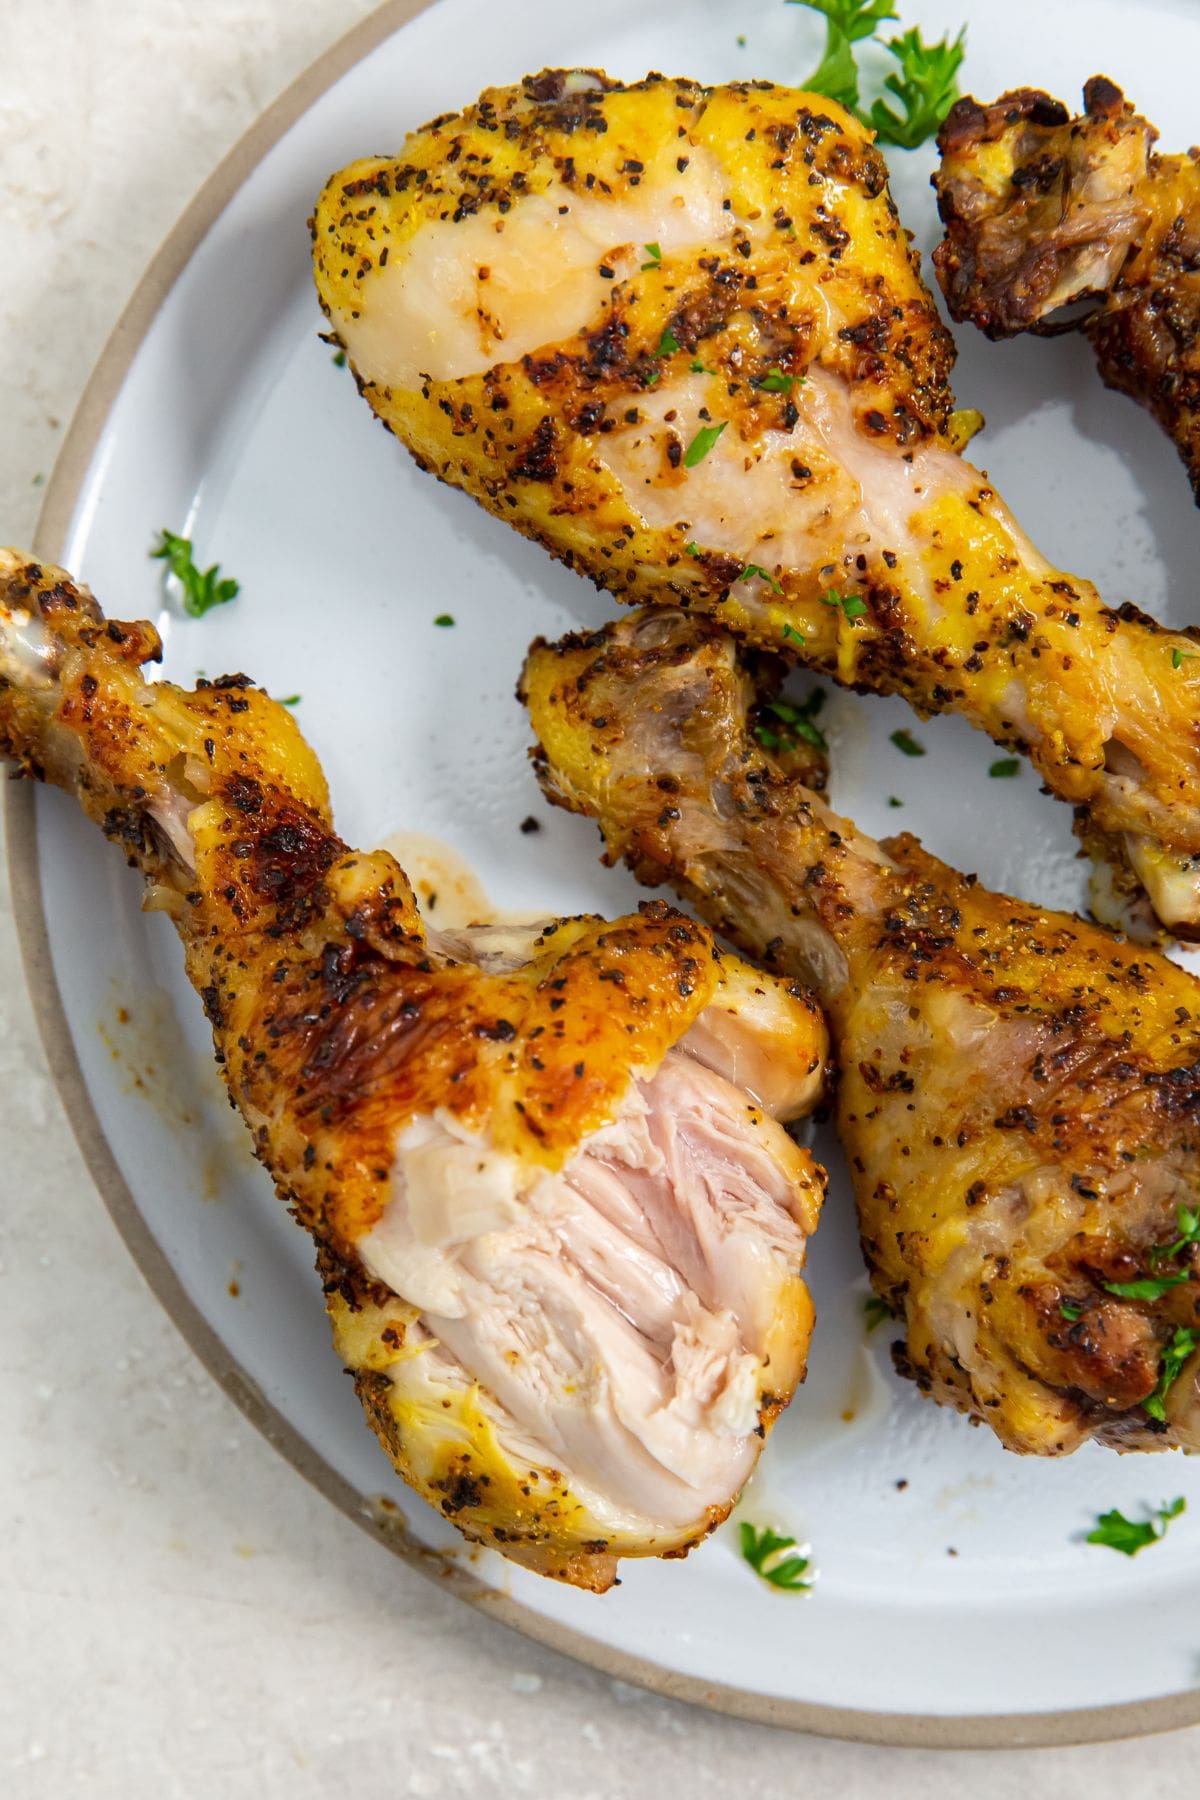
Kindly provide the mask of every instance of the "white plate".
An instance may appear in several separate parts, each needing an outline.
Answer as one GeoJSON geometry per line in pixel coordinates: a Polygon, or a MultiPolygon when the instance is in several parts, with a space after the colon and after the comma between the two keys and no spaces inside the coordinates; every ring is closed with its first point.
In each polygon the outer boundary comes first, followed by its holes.
{"type": "MultiPolygon", "coordinates": [[[[434,833],[464,852],[499,906],[617,912],[637,898],[630,878],[598,869],[593,828],[544,807],[524,758],[530,731],[511,690],[528,639],[605,618],[608,602],[459,496],[421,476],[320,344],[304,220],[327,173],[359,154],[399,144],[408,127],[547,63],[798,81],[816,58],[818,21],[779,0],[569,8],[546,0],[444,0],[424,11],[401,0],[339,48],[266,118],[180,223],[101,364],[50,490],[39,549],[86,577],[111,613],[160,620],[170,676],[246,668],[278,694],[302,694],[298,716],[325,763],[343,835],[369,846],[402,827],[434,833]],[[162,525],[186,531],[243,584],[240,599],[199,622],[167,615],[148,546],[162,525]]],[[[629,1678],[751,1716],[852,1735],[929,1743],[1046,1742],[1159,1728],[1200,1716],[1200,1464],[1090,1450],[1058,1463],[1018,1460],[891,1374],[885,1330],[865,1338],[853,1206],[835,1145],[826,1143],[834,1176],[811,1270],[820,1315],[808,1384],[773,1436],[746,1510],[811,1540],[821,1577],[811,1598],[780,1597],[754,1580],[727,1530],[684,1563],[627,1564],[621,1589],[600,1600],[538,1579],[485,1554],[454,1562],[457,1589],[523,1629],[629,1678]],[[1133,1562],[1081,1541],[1099,1509],[1133,1511],[1182,1492],[1193,1505],[1163,1543],[1133,1562]]],[[[137,882],[59,795],[17,796],[13,826],[18,907],[53,1061],[99,1182],[150,1279],[199,1352],[299,1466],[364,1519],[386,1494],[411,1528],[392,1543],[454,1549],[455,1533],[392,1479],[330,1350],[309,1244],[278,1205],[224,1099],[170,927],[139,912],[137,882]]],[[[1174,452],[1142,411],[1101,389],[1085,345],[1070,340],[994,347],[964,333],[956,389],[991,421],[976,449],[1034,537],[1051,556],[1176,623],[1200,620],[1193,591],[1199,521],[1174,452]]],[[[932,849],[1001,888],[1064,905],[1083,897],[1067,810],[1038,795],[1033,777],[989,782],[990,746],[958,720],[920,726],[929,756],[908,762],[887,742],[905,707],[838,695],[831,702],[835,802],[874,832],[895,823],[889,792],[932,849]]],[[[1115,0],[902,1],[905,18],[940,31],[970,17],[965,85],[985,96],[1032,81],[1071,101],[1097,68],[1119,79],[1176,148],[1196,135],[1193,71],[1200,65],[1200,11],[1180,0],[1130,7],[1115,0]]],[[[936,233],[927,151],[891,157],[903,216],[927,248],[936,233]]]]}

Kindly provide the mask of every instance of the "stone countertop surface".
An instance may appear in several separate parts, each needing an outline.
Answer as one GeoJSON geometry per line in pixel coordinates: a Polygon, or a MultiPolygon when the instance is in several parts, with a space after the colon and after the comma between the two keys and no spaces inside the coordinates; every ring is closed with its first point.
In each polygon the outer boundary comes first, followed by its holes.
{"type": "MultiPolygon", "coordinates": [[[[259,1439],[205,1373],[143,1284],[100,1204],[49,1080],[24,985],[6,885],[0,889],[0,1611],[0,1793],[8,1800],[313,1797],[336,1792],[487,1798],[551,1791],[580,1800],[686,1791],[690,1800],[829,1792],[849,1797],[1088,1795],[1090,1800],[1193,1794],[1200,1729],[1110,1746],[1031,1752],[896,1751],[796,1736],[727,1719],[651,1696],[561,1659],[473,1612],[382,1552],[259,1439]]],[[[117,315],[155,247],[210,169],[279,90],[370,9],[352,0],[4,0],[0,27],[0,542],[28,543],[65,425],[117,315]]]]}

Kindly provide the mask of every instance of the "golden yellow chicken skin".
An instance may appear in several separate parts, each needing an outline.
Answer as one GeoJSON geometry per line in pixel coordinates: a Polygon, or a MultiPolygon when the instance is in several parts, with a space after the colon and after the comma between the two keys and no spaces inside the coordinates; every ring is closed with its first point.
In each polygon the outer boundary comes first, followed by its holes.
{"type": "Polygon", "coordinates": [[[1053,568],[1026,538],[984,476],[964,460],[947,377],[953,351],[890,198],[884,162],[863,128],[831,100],[764,82],[710,87],[656,76],[625,86],[589,71],[545,71],[414,132],[397,155],[364,159],[333,176],[315,206],[313,257],[319,297],[368,402],[422,464],[622,599],[710,608],[736,634],[865,689],[904,694],[920,712],[958,711],[1003,745],[1028,752],[1049,788],[1074,806],[1087,848],[1115,865],[1120,903],[1145,889],[1160,921],[1184,937],[1200,933],[1200,746],[1194,724],[1200,675],[1193,638],[1105,608],[1091,584],[1053,568]]]}

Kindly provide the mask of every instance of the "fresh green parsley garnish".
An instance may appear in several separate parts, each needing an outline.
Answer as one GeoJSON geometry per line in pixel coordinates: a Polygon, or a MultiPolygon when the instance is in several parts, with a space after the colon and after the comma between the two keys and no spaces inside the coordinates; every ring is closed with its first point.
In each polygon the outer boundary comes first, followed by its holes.
{"type": "Polygon", "coordinates": [[[686,544],[685,550],[688,555],[696,558],[700,557],[703,553],[700,548],[693,539],[686,544]]]}
{"type": "Polygon", "coordinates": [[[1192,653],[1184,652],[1177,647],[1172,650],[1172,668],[1177,671],[1185,660],[1196,660],[1199,653],[1192,653]]]}
{"type": "Polygon", "coordinates": [[[43,485],[45,480],[44,474],[39,472],[34,475],[32,479],[32,486],[39,487],[43,485]]]}
{"type": "Polygon", "coordinates": [[[664,356],[673,354],[680,349],[680,343],[668,326],[662,333],[655,355],[664,356]]]}
{"type": "Polygon", "coordinates": [[[892,0],[788,0],[822,13],[827,23],[823,59],[801,85],[835,99],[875,132],[879,142],[912,149],[934,134],[958,96],[957,76],[965,51],[965,27],[953,40],[948,36],[927,45],[917,27],[885,41],[877,36],[883,21],[898,19],[892,0]],[[899,66],[883,80],[884,93],[865,110],[860,104],[860,84],[854,44],[873,38],[899,66]]]}
{"type": "Polygon", "coordinates": [[[755,578],[761,579],[777,594],[782,594],[782,588],[778,581],[765,569],[759,565],[751,563],[744,568],[738,578],[739,582],[755,578]]]}
{"type": "Polygon", "coordinates": [[[809,1558],[801,1553],[794,1538],[777,1534],[769,1527],[757,1527],[748,1521],[742,1520],[739,1527],[742,1555],[762,1580],[783,1591],[804,1592],[811,1590],[811,1581],[802,1579],[809,1567],[809,1558]]]}
{"type": "Polygon", "coordinates": [[[286,707],[293,707],[297,705],[301,702],[302,696],[298,693],[289,696],[280,698],[278,703],[286,707]]]}
{"type": "Polygon", "coordinates": [[[1150,1302],[1160,1298],[1171,1289],[1186,1282],[1189,1278],[1186,1271],[1165,1276],[1141,1278],[1126,1282],[1102,1282],[1104,1290],[1119,1297],[1150,1302]]]}
{"type": "Polygon", "coordinates": [[[438,627],[451,627],[455,625],[455,620],[453,616],[447,613],[436,615],[433,622],[438,627]]]}
{"type": "Polygon", "coordinates": [[[1116,1509],[1099,1515],[1096,1527],[1087,1534],[1086,1542],[1105,1546],[1131,1557],[1144,1548],[1165,1536],[1168,1524],[1186,1511],[1186,1499],[1182,1496],[1156,1510],[1149,1520],[1131,1521],[1116,1509]]]}
{"type": "Polygon", "coordinates": [[[159,543],[149,554],[152,558],[166,560],[170,574],[181,584],[184,611],[190,616],[201,617],[215,606],[234,600],[240,590],[239,583],[231,578],[221,578],[218,563],[203,571],[198,569],[192,558],[192,544],[190,540],[162,528],[159,543]]]}
{"type": "Polygon", "coordinates": [[[704,365],[700,359],[696,358],[689,364],[690,372],[714,375],[716,371],[704,365]]]}
{"type": "MultiPolygon", "coordinates": [[[[1177,1207],[1177,1225],[1180,1235],[1168,1244],[1152,1246],[1148,1256],[1152,1270],[1161,1270],[1164,1264],[1175,1262],[1194,1245],[1200,1244],[1200,1208],[1177,1207]]],[[[1128,1282],[1104,1282],[1106,1290],[1120,1297],[1150,1302],[1161,1298],[1165,1293],[1189,1280],[1190,1270],[1177,1270],[1138,1278],[1128,1282]]]]}
{"type": "Polygon", "coordinates": [[[727,420],[718,424],[701,427],[688,445],[683,458],[684,466],[689,469],[698,465],[710,452],[726,428],[727,420]]]}
{"type": "Polygon", "coordinates": [[[659,266],[662,260],[662,254],[660,246],[656,241],[642,245],[649,259],[640,266],[643,271],[659,266]]]}
{"type": "Polygon", "coordinates": [[[774,368],[762,377],[752,378],[750,385],[762,391],[787,394],[798,379],[802,382],[803,378],[794,377],[774,368]]]}
{"type": "Polygon", "coordinates": [[[1158,1384],[1153,1392],[1142,1404],[1148,1414],[1161,1422],[1165,1421],[1165,1399],[1194,1350],[1200,1343],[1200,1332],[1187,1327],[1177,1327],[1163,1353],[1158,1384]]]}
{"type": "Polygon", "coordinates": [[[925,43],[918,26],[887,41],[884,47],[900,66],[884,80],[885,91],[899,102],[899,111],[883,97],[877,98],[870,108],[869,121],[879,142],[912,149],[934,136],[959,95],[957,75],[965,55],[965,25],[952,41],[948,34],[937,42],[925,43]]]}
{"type": "Polygon", "coordinates": [[[736,43],[738,47],[745,47],[747,42],[745,35],[739,34],[736,38],[736,43]]]}
{"type": "Polygon", "coordinates": [[[806,637],[790,624],[785,624],[782,629],[782,636],[784,640],[793,642],[803,647],[806,643],[806,637]]]}
{"type": "Polygon", "coordinates": [[[901,808],[904,804],[902,800],[893,795],[888,797],[887,804],[890,808],[901,808]]]}
{"type": "Polygon", "coordinates": [[[856,595],[841,595],[836,589],[830,588],[819,597],[823,604],[841,609],[847,620],[851,621],[866,614],[867,610],[866,602],[856,595]]]}
{"type": "Polygon", "coordinates": [[[1150,1254],[1152,1265],[1158,1267],[1164,1262],[1177,1259],[1182,1252],[1193,1245],[1200,1244],[1200,1207],[1193,1209],[1180,1204],[1177,1210],[1177,1226],[1180,1236],[1170,1244],[1153,1247],[1150,1254]]]}
{"type": "Polygon", "coordinates": [[[911,757],[920,757],[926,754],[925,748],[907,730],[902,728],[890,734],[890,742],[905,755],[911,757]]]}
{"type": "Polygon", "coordinates": [[[894,1317],[890,1307],[879,1297],[871,1295],[864,1302],[864,1319],[868,1333],[872,1331],[885,1320],[894,1317]]]}
{"type": "Polygon", "coordinates": [[[765,710],[781,723],[782,730],[777,733],[769,728],[759,728],[760,732],[764,729],[776,740],[767,747],[795,748],[798,740],[803,740],[822,752],[828,752],[828,741],[813,721],[825,703],[825,690],[817,688],[802,702],[797,704],[781,699],[768,703],[765,710]]]}
{"type": "Polygon", "coordinates": [[[1083,1304],[1062,1299],[1060,1303],[1060,1312],[1063,1318],[1071,1322],[1077,1321],[1082,1315],[1085,1309],[1083,1304]]]}
{"type": "Polygon", "coordinates": [[[999,759],[995,761],[989,766],[988,773],[990,778],[1008,778],[1016,776],[1019,771],[1019,761],[1016,757],[999,759]]]}
{"type": "Polygon", "coordinates": [[[339,349],[333,355],[331,360],[336,367],[341,368],[346,366],[347,360],[345,349],[339,349]]]}

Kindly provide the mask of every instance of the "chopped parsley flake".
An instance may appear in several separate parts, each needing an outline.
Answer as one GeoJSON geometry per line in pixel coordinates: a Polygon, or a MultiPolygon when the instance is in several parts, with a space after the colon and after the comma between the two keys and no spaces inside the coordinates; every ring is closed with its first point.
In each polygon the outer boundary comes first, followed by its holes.
{"type": "Polygon", "coordinates": [[[684,466],[689,469],[694,468],[708,455],[726,428],[727,420],[718,424],[701,427],[688,445],[683,458],[684,466]]]}
{"type": "Polygon", "coordinates": [[[240,591],[239,583],[231,578],[221,578],[218,563],[201,572],[193,560],[191,540],[162,528],[159,544],[148,553],[152,558],[165,560],[171,575],[181,584],[183,609],[191,617],[201,617],[215,606],[232,601],[240,591]]]}
{"type": "Polygon", "coordinates": [[[904,804],[901,799],[893,795],[888,797],[887,804],[890,808],[901,808],[904,804]]]}
{"type": "Polygon", "coordinates": [[[1019,760],[1015,757],[995,760],[989,767],[988,772],[990,778],[1010,778],[1016,776],[1019,771],[1019,760]]]}
{"type": "MultiPolygon", "coordinates": [[[[1178,1258],[1181,1253],[1193,1245],[1200,1244],[1200,1207],[1193,1209],[1180,1204],[1177,1210],[1177,1226],[1180,1236],[1170,1244],[1152,1247],[1151,1260],[1154,1266],[1178,1258]]],[[[1148,1146],[1140,1146],[1139,1151],[1148,1150],[1148,1146]]]]}
{"type": "Polygon", "coordinates": [[[778,369],[773,369],[762,377],[752,378],[750,385],[762,391],[787,394],[798,379],[803,380],[786,374],[778,369]]]}
{"type": "Polygon", "coordinates": [[[867,606],[859,595],[841,595],[836,589],[830,588],[820,596],[821,602],[826,605],[840,608],[847,620],[851,621],[866,614],[867,606]]]}
{"type": "Polygon", "coordinates": [[[347,360],[347,356],[344,349],[339,349],[333,355],[331,360],[336,367],[341,368],[346,366],[347,360]]]}
{"type": "Polygon", "coordinates": [[[679,341],[668,326],[662,334],[655,354],[661,357],[676,353],[681,348],[679,341]]]}
{"type": "Polygon", "coordinates": [[[641,268],[643,272],[660,265],[662,260],[662,254],[660,246],[657,242],[652,242],[642,245],[649,260],[642,264],[641,268]]]}
{"type": "Polygon", "coordinates": [[[782,594],[783,590],[778,581],[765,569],[759,565],[751,563],[743,569],[738,579],[744,581],[754,578],[762,579],[776,594],[782,594]]]}
{"type": "Polygon", "coordinates": [[[714,375],[716,371],[708,367],[698,358],[695,358],[689,366],[692,373],[702,373],[710,375],[714,375]]]}
{"type": "Polygon", "coordinates": [[[281,697],[277,703],[286,707],[293,707],[297,705],[301,702],[302,696],[298,693],[285,697],[281,697]]]}
{"type": "Polygon", "coordinates": [[[767,744],[768,748],[794,749],[801,739],[823,753],[828,752],[828,741],[814,722],[825,702],[825,690],[817,688],[799,705],[780,698],[768,703],[765,709],[782,727],[778,731],[771,727],[759,727],[756,733],[760,742],[766,742],[763,731],[774,741],[767,744]]]}
{"type": "Polygon", "coordinates": [[[806,637],[790,624],[785,624],[782,629],[782,636],[785,641],[791,641],[803,647],[806,643],[806,637]]]}
{"type": "Polygon", "coordinates": [[[1087,1534],[1086,1542],[1104,1546],[1131,1557],[1144,1548],[1164,1537],[1169,1523],[1186,1512],[1186,1499],[1181,1496],[1156,1510],[1148,1520],[1138,1521],[1128,1520],[1117,1508],[1099,1515],[1096,1527],[1087,1534]]]}
{"type": "Polygon", "coordinates": [[[879,142],[912,149],[934,134],[958,95],[957,74],[965,52],[965,32],[927,44],[917,28],[883,41],[878,36],[880,25],[897,17],[893,0],[791,0],[824,14],[827,25],[823,60],[800,85],[837,100],[873,130],[879,142]],[[885,93],[899,103],[899,112],[880,96],[867,109],[860,106],[859,74],[854,46],[865,39],[872,39],[899,65],[882,83],[885,93]]]}
{"type": "Polygon", "coordinates": [[[1185,660],[1196,660],[1199,653],[1193,653],[1185,652],[1177,647],[1172,650],[1172,666],[1177,671],[1185,660]]]}
{"type": "Polygon", "coordinates": [[[1144,1410],[1153,1418],[1165,1423],[1165,1399],[1194,1350],[1200,1343],[1200,1332],[1187,1327],[1177,1327],[1163,1353],[1158,1384],[1153,1392],[1143,1403],[1144,1410]]]}
{"type": "Polygon", "coordinates": [[[872,1294],[865,1300],[863,1309],[866,1328],[868,1334],[878,1327],[883,1321],[894,1317],[891,1309],[886,1302],[872,1294]]]}
{"type": "Polygon", "coordinates": [[[451,627],[455,625],[455,620],[453,616],[447,613],[443,613],[436,616],[433,622],[437,627],[451,627]]]}
{"type": "Polygon", "coordinates": [[[813,1583],[803,1578],[809,1567],[810,1558],[801,1553],[794,1538],[777,1534],[769,1527],[757,1527],[748,1521],[741,1521],[739,1528],[742,1555],[761,1579],[780,1590],[795,1592],[809,1592],[813,1583]]]}
{"type": "Polygon", "coordinates": [[[1190,1278],[1186,1271],[1159,1277],[1145,1277],[1126,1282],[1102,1282],[1106,1291],[1122,1298],[1151,1302],[1161,1298],[1169,1290],[1186,1282],[1190,1278]]]}
{"type": "Polygon", "coordinates": [[[688,555],[696,558],[700,557],[703,553],[700,548],[693,539],[686,544],[685,550],[688,555]]]}
{"type": "Polygon", "coordinates": [[[926,754],[925,748],[907,730],[902,728],[890,734],[890,742],[905,755],[911,757],[920,757],[926,754]]]}
{"type": "Polygon", "coordinates": [[[1060,1312],[1063,1318],[1073,1323],[1079,1319],[1085,1309],[1083,1304],[1062,1299],[1060,1303],[1060,1312]]]}
{"type": "MultiPolygon", "coordinates": [[[[1149,1255],[1150,1268],[1155,1271],[1162,1270],[1164,1265],[1173,1262],[1178,1264],[1180,1258],[1195,1245],[1200,1244],[1200,1209],[1179,1205],[1176,1216],[1179,1236],[1168,1244],[1152,1246],[1149,1255]]],[[[1105,1289],[1119,1297],[1150,1302],[1157,1300],[1173,1288],[1185,1284],[1190,1278],[1190,1270],[1177,1268],[1163,1273],[1156,1273],[1126,1282],[1104,1282],[1105,1289]]]]}

